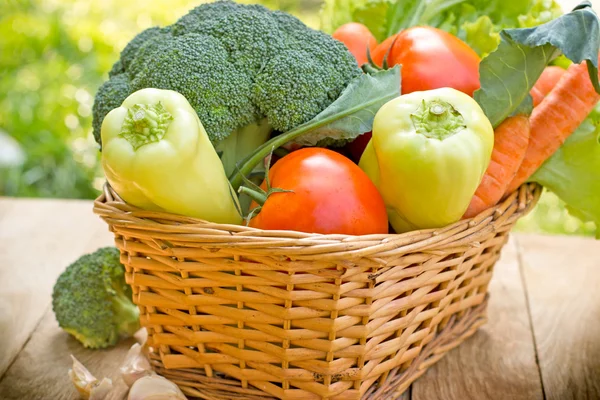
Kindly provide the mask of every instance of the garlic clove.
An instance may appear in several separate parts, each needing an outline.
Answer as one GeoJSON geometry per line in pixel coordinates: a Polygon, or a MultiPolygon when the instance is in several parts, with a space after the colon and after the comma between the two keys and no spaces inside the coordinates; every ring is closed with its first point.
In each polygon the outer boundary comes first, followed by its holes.
{"type": "Polygon", "coordinates": [[[128,400],[187,400],[186,396],[180,390],[177,385],[163,377],[155,374],[153,375],[145,376],[135,381],[129,392],[128,400]]]}
{"type": "Polygon", "coordinates": [[[149,360],[142,350],[142,347],[139,343],[135,343],[129,350],[120,370],[122,377],[128,387],[131,387],[135,381],[145,376],[153,373],[149,360]]]}
{"type": "Polygon", "coordinates": [[[108,394],[112,389],[112,380],[108,378],[104,378],[99,382],[95,382],[92,386],[90,395],[89,400],[104,400],[108,394]]]}
{"type": "Polygon", "coordinates": [[[140,329],[133,335],[137,342],[142,346],[144,346],[146,344],[148,337],[148,333],[146,328],[144,327],[143,327],[140,329]]]}
{"type": "Polygon", "coordinates": [[[87,400],[103,400],[112,388],[112,381],[107,378],[102,379],[102,381],[98,381],[83,364],[78,361],[72,354],[73,366],[68,372],[70,378],[79,393],[81,398],[87,400]]]}

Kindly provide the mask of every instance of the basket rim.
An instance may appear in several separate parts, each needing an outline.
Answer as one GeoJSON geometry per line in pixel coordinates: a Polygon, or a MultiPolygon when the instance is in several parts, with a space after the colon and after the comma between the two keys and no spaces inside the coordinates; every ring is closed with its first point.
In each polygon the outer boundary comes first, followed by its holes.
{"type": "Polygon", "coordinates": [[[271,255],[293,256],[297,259],[329,258],[333,259],[375,256],[379,257],[426,250],[446,249],[450,247],[477,246],[479,241],[500,231],[509,231],[519,218],[526,214],[534,207],[542,192],[542,186],[536,183],[528,183],[524,184],[498,204],[470,219],[464,219],[442,228],[419,230],[402,233],[375,234],[358,236],[352,235],[308,233],[293,231],[263,230],[242,225],[231,225],[215,223],[196,218],[163,212],[142,210],[123,201],[107,182],[104,186],[101,194],[94,202],[93,211],[103,219],[113,231],[118,231],[121,236],[128,237],[142,236],[153,241],[159,240],[176,241],[175,246],[182,243],[198,245],[215,249],[228,248],[241,248],[254,254],[261,249],[269,249],[271,255]]]}

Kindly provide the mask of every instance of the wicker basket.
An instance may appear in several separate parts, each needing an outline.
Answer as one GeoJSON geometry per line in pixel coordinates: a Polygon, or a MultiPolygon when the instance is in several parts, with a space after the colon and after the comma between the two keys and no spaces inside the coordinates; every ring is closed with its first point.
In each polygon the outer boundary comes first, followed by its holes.
{"type": "Polygon", "coordinates": [[[417,231],[404,234],[357,236],[307,234],[287,231],[263,231],[241,226],[222,225],[176,215],[141,210],[126,204],[107,186],[94,205],[94,211],[106,221],[112,231],[141,315],[141,322],[149,331],[149,352],[155,370],[178,384],[187,395],[210,400],[250,399],[336,399],[394,399],[447,352],[473,334],[486,320],[487,289],[494,265],[513,225],[535,205],[542,187],[527,183],[499,205],[470,220],[465,220],[438,230],[417,231]]]}

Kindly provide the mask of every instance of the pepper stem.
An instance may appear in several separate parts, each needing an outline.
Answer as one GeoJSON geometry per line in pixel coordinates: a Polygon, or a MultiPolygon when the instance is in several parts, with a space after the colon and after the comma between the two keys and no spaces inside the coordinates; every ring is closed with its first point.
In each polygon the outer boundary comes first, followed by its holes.
{"type": "Polygon", "coordinates": [[[135,150],[147,144],[160,141],[165,135],[170,123],[173,119],[172,115],[168,112],[160,102],[156,104],[136,104],[129,108],[127,116],[123,122],[119,136],[123,137],[132,145],[135,150]]]}
{"type": "Polygon", "coordinates": [[[415,112],[411,114],[411,119],[415,127],[416,132],[432,139],[443,140],[457,133],[466,127],[463,116],[449,103],[441,100],[435,100],[427,101],[423,100],[422,104],[415,112]]]}

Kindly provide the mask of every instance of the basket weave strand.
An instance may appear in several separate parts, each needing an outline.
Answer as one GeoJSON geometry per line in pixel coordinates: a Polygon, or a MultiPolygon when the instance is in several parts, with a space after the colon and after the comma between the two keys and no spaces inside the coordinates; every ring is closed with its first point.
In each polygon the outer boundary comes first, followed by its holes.
{"type": "Polygon", "coordinates": [[[526,183],[501,204],[469,220],[461,221],[441,229],[395,234],[359,236],[309,234],[285,231],[264,231],[242,226],[216,224],[178,215],[140,210],[127,204],[108,186],[94,204],[94,211],[106,221],[114,235],[140,315],[142,325],[147,327],[149,352],[155,370],[177,383],[186,394],[210,400],[241,399],[392,399],[397,397],[431,365],[473,333],[484,322],[487,290],[494,265],[513,225],[536,204],[542,187],[526,183]]]}

